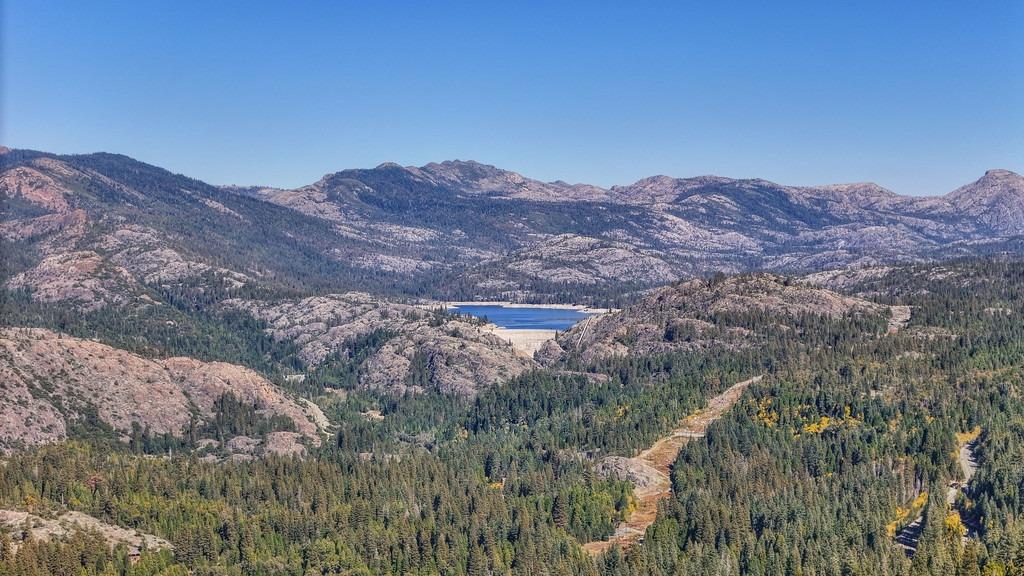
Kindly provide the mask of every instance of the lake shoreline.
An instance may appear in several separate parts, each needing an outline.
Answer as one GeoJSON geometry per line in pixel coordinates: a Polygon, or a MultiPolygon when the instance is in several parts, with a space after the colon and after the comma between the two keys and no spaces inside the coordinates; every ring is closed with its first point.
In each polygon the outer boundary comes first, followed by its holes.
{"type": "Polygon", "coordinates": [[[605,314],[616,311],[615,309],[603,308],[596,308],[584,305],[570,304],[542,304],[516,303],[508,301],[453,301],[438,303],[438,305],[456,309],[468,306],[498,306],[508,308],[529,308],[573,310],[588,314],[605,314]]]}

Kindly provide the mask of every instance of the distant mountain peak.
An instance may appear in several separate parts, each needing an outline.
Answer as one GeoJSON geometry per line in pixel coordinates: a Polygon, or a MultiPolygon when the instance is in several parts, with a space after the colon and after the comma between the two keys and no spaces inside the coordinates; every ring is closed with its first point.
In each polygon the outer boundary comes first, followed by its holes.
{"type": "Polygon", "coordinates": [[[824,185],[809,187],[800,187],[796,189],[814,196],[820,196],[825,195],[835,200],[858,200],[862,201],[881,200],[898,200],[903,198],[895,192],[873,182],[857,182],[853,183],[824,185]]]}
{"type": "Polygon", "coordinates": [[[980,179],[955,190],[945,197],[955,209],[972,217],[993,230],[1005,234],[1020,234],[1024,227],[1024,176],[1005,169],[993,169],[987,171],[980,179]]]}
{"type": "Polygon", "coordinates": [[[986,171],[984,177],[1007,178],[1014,178],[1012,177],[1020,178],[1020,175],[1012,171],[1004,169],[991,169],[986,171]]]}
{"type": "Polygon", "coordinates": [[[961,187],[948,194],[949,199],[969,199],[978,200],[982,197],[991,197],[996,195],[1011,194],[1024,195],[1024,176],[1006,169],[990,169],[980,178],[974,182],[961,187]]]}
{"type": "Polygon", "coordinates": [[[14,285],[80,302],[138,301],[138,282],[170,281],[168,270],[192,279],[198,270],[209,270],[240,283],[278,285],[279,279],[304,274],[319,286],[374,287],[393,282],[385,274],[410,275],[409,286],[430,274],[468,274],[477,295],[512,297],[519,293],[552,294],[564,284],[611,285],[618,281],[646,287],[670,276],[702,275],[710,270],[803,270],[941,256],[1004,244],[1018,250],[1009,237],[1024,236],[1024,177],[1008,170],[990,170],[976,181],[948,195],[923,198],[901,196],[871,182],[803,187],[711,175],[683,178],[657,175],[611,189],[559,181],[544,182],[473,160],[454,159],[418,167],[386,162],[376,168],[344,169],[300,188],[216,187],[114,154],[63,156],[16,149],[0,158],[0,195],[9,199],[0,234],[53,247],[58,237],[68,248],[26,270],[14,285]],[[170,239],[194,234],[196,220],[209,223],[213,241],[175,244],[170,239]],[[72,262],[84,263],[83,282],[57,284],[72,262]],[[263,268],[255,268],[246,254],[252,245],[271,254],[263,268]],[[98,281],[80,299],[78,286],[98,281]],[[122,268],[136,284],[113,282],[123,276],[122,268]],[[121,223],[141,220],[142,232],[121,223]]]}
{"type": "Polygon", "coordinates": [[[445,160],[439,163],[433,162],[428,164],[422,168],[429,166],[443,166],[450,167],[454,166],[475,167],[499,170],[496,166],[471,160],[452,159],[448,160],[445,160]]]}

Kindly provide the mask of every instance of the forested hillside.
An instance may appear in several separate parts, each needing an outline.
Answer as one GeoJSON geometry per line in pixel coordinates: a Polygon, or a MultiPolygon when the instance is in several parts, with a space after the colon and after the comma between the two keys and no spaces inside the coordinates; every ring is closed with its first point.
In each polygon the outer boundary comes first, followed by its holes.
{"type": "MultiPolygon", "coordinates": [[[[210,444],[191,439],[127,438],[113,426],[67,426],[67,439],[29,451],[8,451],[0,468],[0,507],[50,518],[71,510],[169,541],[172,548],[134,550],[83,530],[55,539],[28,537],[23,525],[0,530],[0,574],[472,574],[1024,574],[1024,467],[1023,330],[1024,263],[1014,258],[988,258],[850,272],[843,280],[756,275],[691,281],[649,294],[621,312],[606,317],[591,337],[606,344],[599,355],[566,343],[558,356],[464,396],[427,385],[436,367],[420,359],[411,363],[403,388],[368,386],[361,378],[365,360],[397,336],[393,331],[338,336],[335,349],[309,370],[302,358],[302,342],[275,338],[274,331],[309,326],[226,308],[219,293],[167,287],[161,317],[65,313],[9,294],[4,320],[95,337],[147,357],[179,354],[245,365],[263,375],[295,402],[316,401],[330,424],[319,445],[307,441],[304,457],[267,454],[257,458],[219,459],[210,444]],[[638,506],[632,482],[604,465],[610,456],[635,456],[731,385],[757,375],[732,408],[683,446],[671,471],[672,490],[641,542],[592,557],[580,545],[611,536],[638,506]],[[962,490],[961,446],[973,454],[979,469],[962,490]],[[154,329],[169,320],[191,333],[154,329]],[[812,287],[827,282],[843,294],[812,287]],[[909,320],[893,317],[909,306],[909,320]]],[[[213,404],[196,437],[224,441],[236,436],[260,437],[295,429],[250,401],[223,397],[213,404]]],[[[424,329],[472,325],[441,311],[422,317],[424,329]]],[[[18,340],[40,332],[12,327],[10,354],[19,354],[18,340]]],[[[29,394],[51,394],[55,389],[28,386],[29,394]]]]}

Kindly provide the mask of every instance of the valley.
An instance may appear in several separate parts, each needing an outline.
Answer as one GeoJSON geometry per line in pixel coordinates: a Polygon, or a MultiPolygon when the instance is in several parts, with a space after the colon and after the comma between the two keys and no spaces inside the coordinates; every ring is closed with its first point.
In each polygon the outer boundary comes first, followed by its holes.
{"type": "Polygon", "coordinates": [[[1023,528],[1012,488],[1020,480],[1022,340],[1024,265],[1016,216],[1024,202],[1020,175],[998,170],[949,195],[910,199],[869,184],[793,188],[761,180],[655,177],[615,188],[540,182],[472,161],[340,171],[296,190],[214,186],[115,154],[59,155],[9,149],[1,154],[0,289],[0,507],[8,521],[0,536],[0,574],[28,558],[89,558],[126,576],[194,574],[240,576],[273,573],[584,575],[790,573],[952,574],[976,568],[1011,574],[1023,528]]]}
{"type": "MultiPolygon", "coordinates": [[[[953,526],[953,531],[958,532],[964,543],[969,539],[978,537],[980,527],[975,520],[969,517],[970,511],[959,505],[958,499],[962,494],[964,498],[969,498],[968,485],[979,467],[974,451],[977,434],[963,434],[966,438],[960,441],[957,451],[957,462],[964,480],[951,480],[945,492],[947,505],[950,511],[947,519],[953,526]]],[[[918,544],[921,537],[925,522],[925,517],[921,513],[895,534],[895,540],[906,552],[909,557],[913,557],[917,550],[918,544]]]]}
{"type": "Polygon", "coordinates": [[[76,2],[68,0],[0,0],[0,576],[1024,576],[1024,33],[1024,2],[602,2],[76,2]]]}

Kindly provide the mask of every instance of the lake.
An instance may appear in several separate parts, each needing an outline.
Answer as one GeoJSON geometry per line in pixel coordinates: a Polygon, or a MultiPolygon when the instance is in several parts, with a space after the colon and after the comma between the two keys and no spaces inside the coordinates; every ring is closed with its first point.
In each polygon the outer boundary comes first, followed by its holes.
{"type": "Polygon", "coordinates": [[[565,330],[594,314],[567,308],[513,307],[498,305],[460,305],[452,308],[454,311],[480,318],[485,318],[498,327],[515,330],[537,329],[546,330],[565,330]]]}

